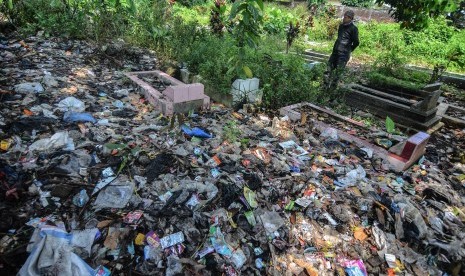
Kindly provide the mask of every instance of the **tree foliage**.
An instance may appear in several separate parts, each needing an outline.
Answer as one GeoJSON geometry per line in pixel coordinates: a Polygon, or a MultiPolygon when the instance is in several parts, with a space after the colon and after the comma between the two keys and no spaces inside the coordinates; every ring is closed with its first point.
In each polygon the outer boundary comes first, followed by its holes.
{"type": "Polygon", "coordinates": [[[363,7],[367,8],[372,6],[374,1],[372,0],[341,0],[341,4],[348,6],[357,7],[363,7]]]}
{"type": "Polygon", "coordinates": [[[388,4],[391,8],[390,10],[395,19],[401,22],[401,27],[415,30],[419,30],[427,27],[429,17],[436,17],[456,10],[459,6],[461,0],[376,0],[376,3],[381,4],[388,4]]]}
{"type": "Polygon", "coordinates": [[[252,77],[252,72],[249,67],[244,64],[243,57],[245,53],[245,46],[248,46],[252,48],[256,48],[259,42],[261,29],[263,24],[263,12],[264,8],[262,0],[239,0],[234,2],[230,10],[229,19],[233,25],[232,33],[239,51],[236,57],[232,57],[230,61],[234,63],[230,70],[235,70],[239,76],[245,75],[250,78],[252,77]]]}

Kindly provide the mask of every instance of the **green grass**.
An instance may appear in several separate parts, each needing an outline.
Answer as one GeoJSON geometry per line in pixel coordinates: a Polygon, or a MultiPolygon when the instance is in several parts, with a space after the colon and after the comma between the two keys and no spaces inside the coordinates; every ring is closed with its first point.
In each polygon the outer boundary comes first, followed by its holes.
{"type": "Polygon", "coordinates": [[[210,16],[210,9],[212,5],[213,4],[206,4],[200,5],[193,7],[188,7],[180,5],[175,3],[173,6],[173,15],[178,16],[182,18],[184,22],[197,22],[201,25],[206,26],[209,24],[210,16]]]}

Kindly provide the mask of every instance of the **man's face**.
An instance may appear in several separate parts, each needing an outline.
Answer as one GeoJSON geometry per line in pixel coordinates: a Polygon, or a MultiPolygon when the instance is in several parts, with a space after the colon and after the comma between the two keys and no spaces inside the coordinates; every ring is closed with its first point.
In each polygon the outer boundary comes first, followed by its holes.
{"type": "Polygon", "coordinates": [[[343,23],[346,24],[352,21],[352,18],[346,15],[344,15],[343,19],[343,23]]]}

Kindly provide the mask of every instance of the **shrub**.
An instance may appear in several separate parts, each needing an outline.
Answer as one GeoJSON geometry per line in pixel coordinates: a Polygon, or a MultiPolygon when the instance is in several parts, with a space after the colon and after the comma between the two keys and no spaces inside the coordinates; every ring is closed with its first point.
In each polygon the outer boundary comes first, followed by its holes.
{"type": "Polygon", "coordinates": [[[168,14],[164,0],[158,1],[143,0],[141,1],[129,0],[123,1],[105,0],[95,1],[91,0],[73,1],[37,0],[20,0],[14,1],[13,9],[7,9],[7,15],[14,23],[28,33],[34,33],[39,30],[44,30],[46,34],[84,38],[90,38],[98,41],[102,40],[111,39],[130,33],[136,32],[137,36],[146,37],[153,33],[153,26],[159,26],[166,18],[165,14],[168,14]]]}
{"type": "Polygon", "coordinates": [[[311,12],[316,13],[321,9],[327,4],[327,0],[307,0],[307,9],[311,12]]]}
{"type": "Polygon", "coordinates": [[[171,7],[173,7],[173,15],[175,15],[182,18],[184,22],[191,22],[195,21],[200,23],[202,25],[206,26],[209,24],[210,18],[208,15],[209,11],[211,7],[211,3],[207,6],[198,6],[190,8],[188,7],[183,6],[179,4],[175,4],[171,7]]]}
{"type": "Polygon", "coordinates": [[[178,60],[187,63],[190,72],[195,75],[200,74],[207,91],[213,91],[223,93],[228,93],[232,82],[233,74],[228,74],[229,64],[228,66],[228,61],[235,53],[236,48],[232,39],[227,34],[222,38],[213,35],[207,34],[201,38],[189,42],[189,47],[186,49],[178,55],[178,60]]]}
{"type": "Polygon", "coordinates": [[[173,2],[177,3],[186,7],[192,7],[204,4],[208,2],[209,1],[203,0],[173,0],[173,2]]]}
{"type": "Polygon", "coordinates": [[[370,84],[378,87],[397,87],[401,89],[405,89],[414,91],[423,88],[428,82],[418,82],[410,80],[400,79],[392,76],[386,75],[376,71],[371,71],[366,74],[367,79],[370,84]]]}
{"type": "Polygon", "coordinates": [[[137,43],[142,44],[145,46],[153,45],[155,46],[163,43],[157,43],[162,40],[167,36],[168,30],[168,26],[164,23],[170,17],[168,16],[170,7],[165,1],[156,1],[152,4],[147,1],[139,3],[138,8],[131,21],[130,29],[127,33],[128,38],[137,43]]]}
{"type": "Polygon", "coordinates": [[[315,101],[319,92],[320,83],[322,75],[322,70],[312,70],[304,66],[304,62],[301,57],[293,54],[286,55],[278,54],[274,54],[267,57],[263,55],[263,62],[258,75],[263,88],[263,103],[265,107],[273,108],[277,108],[291,104],[306,101],[315,101]]]}
{"type": "Polygon", "coordinates": [[[5,10],[7,12],[7,16],[12,20],[15,25],[23,27],[23,31],[27,33],[34,33],[40,30],[45,30],[47,35],[58,35],[82,38],[89,34],[86,33],[87,27],[87,10],[84,8],[79,9],[76,4],[71,6],[67,5],[60,1],[40,0],[23,0],[15,2],[12,8],[5,10]]]}

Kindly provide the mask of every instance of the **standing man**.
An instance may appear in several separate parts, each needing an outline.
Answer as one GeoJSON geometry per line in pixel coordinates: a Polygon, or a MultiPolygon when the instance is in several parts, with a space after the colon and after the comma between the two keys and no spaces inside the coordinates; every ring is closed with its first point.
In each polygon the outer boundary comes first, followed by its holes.
{"type": "Polygon", "coordinates": [[[337,88],[339,78],[343,72],[350,57],[351,52],[359,45],[358,28],[354,25],[353,21],[354,17],[354,11],[349,10],[344,13],[343,20],[338,29],[338,37],[333,47],[332,53],[329,59],[328,64],[328,69],[330,69],[326,72],[325,85],[326,89],[330,89],[331,90],[337,88]]]}

